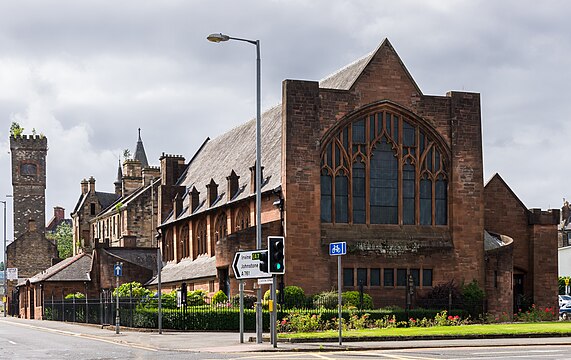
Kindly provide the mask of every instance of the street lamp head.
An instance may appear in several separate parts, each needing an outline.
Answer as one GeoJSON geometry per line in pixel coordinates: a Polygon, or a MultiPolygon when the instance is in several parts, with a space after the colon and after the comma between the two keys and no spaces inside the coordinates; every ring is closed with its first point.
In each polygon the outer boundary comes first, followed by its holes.
{"type": "Polygon", "coordinates": [[[221,33],[214,33],[207,36],[207,40],[217,43],[225,41],[227,41],[231,38],[227,35],[225,35],[221,33]]]}

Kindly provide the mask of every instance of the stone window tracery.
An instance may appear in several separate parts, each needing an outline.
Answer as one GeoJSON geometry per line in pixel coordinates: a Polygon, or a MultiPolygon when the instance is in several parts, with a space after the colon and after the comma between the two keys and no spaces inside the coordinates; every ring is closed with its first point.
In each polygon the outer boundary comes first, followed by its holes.
{"type": "Polygon", "coordinates": [[[250,225],[249,210],[245,207],[243,207],[238,210],[236,217],[235,227],[237,232],[238,231],[243,230],[251,226],[250,225]]]}
{"type": "Polygon", "coordinates": [[[227,220],[226,213],[222,212],[217,216],[215,224],[215,241],[216,243],[227,236],[227,220]]]}
{"type": "Polygon", "coordinates": [[[325,223],[424,225],[447,225],[448,161],[440,143],[411,116],[404,116],[398,112],[383,108],[351,121],[325,142],[321,156],[321,221],[325,223]]]}

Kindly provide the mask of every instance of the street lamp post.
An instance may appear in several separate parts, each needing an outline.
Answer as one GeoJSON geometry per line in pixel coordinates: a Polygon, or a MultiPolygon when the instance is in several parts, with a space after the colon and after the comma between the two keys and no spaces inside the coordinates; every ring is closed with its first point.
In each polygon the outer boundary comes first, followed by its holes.
{"type": "Polygon", "coordinates": [[[4,239],[3,237],[4,261],[3,259],[4,265],[3,269],[4,281],[4,293],[3,300],[6,300],[6,301],[3,301],[4,318],[7,314],[7,281],[6,277],[7,273],[6,268],[7,270],[7,257],[6,234],[6,210],[7,202],[5,199],[4,201],[0,201],[3,204],[4,208],[4,214],[3,212],[4,218],[4,227],[3,231],[4,239]]]}
{"type": "MultiPolygon", "coordinates": [[[[261,68],[260,45],[260,41],[233,37],[221,33],[208,35],[207,40],[217,43],[232,40],[247,42],[256,46],[256,134],[256,151],[255,174],[256,200],[256,249],[262,249],[261,214],[261,68]]],[[[257,292],[256,315],[256,333],[257,343],[262,343],[262,289],[258,288],[257,292]]]]}

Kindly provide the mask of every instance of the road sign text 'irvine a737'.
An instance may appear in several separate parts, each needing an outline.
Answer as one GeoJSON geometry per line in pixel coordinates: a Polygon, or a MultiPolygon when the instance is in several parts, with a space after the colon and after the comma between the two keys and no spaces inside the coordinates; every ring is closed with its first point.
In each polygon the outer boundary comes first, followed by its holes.
{"type": "Polygon", "coordinates": [[[267,250],[256,250],[252,251],[246,251],[236,252],[233,263],[233,268],[236,279],[257,278],[264,278],[270,276],[267,272],[262,271],[260,268],[260,258],[262,253],[267,253],[267,250]]]}

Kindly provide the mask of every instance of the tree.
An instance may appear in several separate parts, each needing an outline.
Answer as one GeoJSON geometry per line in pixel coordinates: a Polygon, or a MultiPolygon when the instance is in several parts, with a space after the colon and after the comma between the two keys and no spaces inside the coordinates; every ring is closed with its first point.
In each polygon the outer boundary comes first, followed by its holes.
{"type": "Polygon", "coordinates": [[[21,135],[24,130],[17,122],[12,122],[12,123],[10,127],[10,134],[15,137],[17,137],[21,135]]]}
{"type": "Polygon", "coordinates": [[[0,262],[0,271],[3,271],[4,269],[4,262],[2,262],[4,261],[0,262]]]}
{"type": "Polygon", "coordinates": [[[73,236],[72,229],[71,225],[63,221],[56,229],[55,233],[47,236],[49,238],[55,241],[57,246],[59,257],[63,259],[70,257],[73,253],[73,236]]]}

